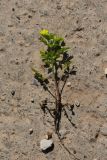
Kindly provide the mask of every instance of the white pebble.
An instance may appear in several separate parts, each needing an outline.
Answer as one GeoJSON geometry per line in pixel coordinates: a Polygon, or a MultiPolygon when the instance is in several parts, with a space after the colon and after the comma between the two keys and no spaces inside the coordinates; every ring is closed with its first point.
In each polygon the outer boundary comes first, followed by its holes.
{"type": "Polygon", "coordinates": [[[105,68],[105,75],[107,75],[107,68],[105,68]]]}
{"type": "Polygon", "coordinates": [[[30,135],[31,134],[33,133],[33,129],[31,127],[29,130],[30,135]]]}
{"type": "Polygon", "coordinates": [[[53,146],[53,140],[52,139],[48,140],[46,139],[44,139],[40,141],[40,146],[41,150],[43,150],[44,151],[53,146]]]}
{"type": "Polygon", "coordinates": [[[67,86],[70,87],[71,86],[71,82],[67,82],[67,86]]]}

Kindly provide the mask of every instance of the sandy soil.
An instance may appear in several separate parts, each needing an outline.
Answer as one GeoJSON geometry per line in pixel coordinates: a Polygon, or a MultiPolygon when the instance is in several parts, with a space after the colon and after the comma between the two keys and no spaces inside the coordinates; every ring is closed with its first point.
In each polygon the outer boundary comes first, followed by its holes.
{"type": "Polygon", "coordinates": [[[101,129],[104,124],[107,125],[107,79],[104,74],[104,70],[107,66],[107,0],[31,0],[0,0],[0,160],[72,160],[77,158],[80,160],[107,160],[107,137],[101,133],[101,129]],[[48,95],[39,87],[32,85],[33,76],[31,70],[31,65],[36,64],[34,65],[42,71],[41,63],[39,55],[39,51],[42,46],[38,39],[39,37],[39,32],[43,27],[50,31],[58,34],[65,38],[66,43],[71,49],[71,53],[74,57],[73,63],[77,68],[77,74],[70,77],[69,82],[71,82],[71,87],[66,87],[64,91],[63,98],[72,104],[79,100],[80,106],[77,110],[75,107],[75,115],[72,120],[76,125],[75,129],[63,115],[62,120],[61,130],[67,130],[67,134],[63,142],[66,147],[70,152],[69,153],[63,148],[54,132],[53,122],[50,116],[48,114],[45,119],[38,103],[48,95]],[[53,151],[45,155],[40,149],[39,143],[49,129],[53,131],[53,138],[55,146],[53,151]],[[29,135],[29,129],[33,128],[33,134],[29,135]],[[31,103],[32,99],[34,99],[34,103],[31,103]]]}

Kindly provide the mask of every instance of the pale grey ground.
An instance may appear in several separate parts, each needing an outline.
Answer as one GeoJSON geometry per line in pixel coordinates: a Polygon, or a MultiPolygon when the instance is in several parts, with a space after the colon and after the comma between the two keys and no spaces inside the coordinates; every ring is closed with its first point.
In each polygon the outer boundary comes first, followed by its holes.
{"type": "MultiPolygon", "coordinates": [[[[68,132],[63,142],[68,149],[80,160],[107,160],[107,138],[101,129],[103,125],[107,125],[107,79],[104,74],[104,70],[107,66],[107,0],[0,0],[0,160],[71,160],[75,159],[73,155],[71,155],[63,148],[54,132],[54,128],[52,120],[48,115],[44,120],[43,115],[39,105],[40,100],[46,97],[46,93],[42,92],[41,88],[31,85],[33,76],[30,67],[33,64],[42,71],[39,55],[39,51],[42,46],[38,39],[40,29],[45,28],[64,37],[67,44],[71,49],[71,52],[74,56],[73,64],[77,67],[77,72],[76,76],[72,76],[69,80],[71,83],[71,87],[66,87],[64,92],[63,97],[68,102],[72,104],[76,101],[80,101],[80,107],[75,110],[76,115],[74,116],[72,121],[76,124],[77,128],[75,129],[63,115],[61,129],[66,129],[68,132]],[[48,130],[53,130],[54,150],[46,155],[40,151],[39,142],[45,135],[48,130]],[[29,128],[33,128],[33,134],[29,135],[29,128]],[[11,90],[15,90],[15,96],[11,95],[11,90]],[[30,103],[32,98],[34,99],[34,103],[30,103]]],[[[105,131],[107,134],[107,127],[105,131]]]]}

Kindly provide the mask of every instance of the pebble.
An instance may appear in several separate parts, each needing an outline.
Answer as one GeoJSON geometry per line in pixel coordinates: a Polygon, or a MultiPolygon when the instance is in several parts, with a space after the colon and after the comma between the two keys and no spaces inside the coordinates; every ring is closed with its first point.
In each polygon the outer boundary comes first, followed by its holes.
{"type": "Polygon", "coordinates": [[[32,18],[32,16],[30,15],[28,15],[28,18],[32,18]]]}
{"type": "Polygon", "coordinates": [[[105,68],[105,74],[107,77],[107,68],[105,68]]]}
{"type": "Polygon", "coordinates": [[[5,101],[6,97],[4,96],[2,96],[0,97],[1,101],[5,101]]]}
{"type": "Polygon", "coordinates": [[[34,103],[34,99],[32,97],[31,102],[32,103],[34,103]]]}
{"type": "Polygon", "coordinates": [[[107,124],[104,124],[101,129],[100,131],[102,135],[107,136],[107,124]]]}
{"type": "Polygon", "coordinates": [[[57,9],[60,10],[61,8],[61,6],[57,5],[57,9]]]}
{"type": "Polygon", "coordinates": [[[43,11],[42,9],[40,12],[39,10],[40,16],[48,16],[48,12],[45,10],[43,11]]]}
{"type": "Polygon", "coordinates": [[[49,139],[47,134],[46,136],[45,134],[45,138],[48,140],[49,139]]]}
{"type": "Polygon", "coordinates": [[[59,131],[60,137],[60,139],[64,139],[66,134],[67,134],[67,131],[65,130],[61,130],[59,131]]]}
{"type": "Polygon", "coordinates": [[[40,149],[43,151],[45,151],[53,146],[53,140],[52,139],[48,140],[46,139],[42,139],[40,142],[40,149]]]}
{"type": "Polygon", "coordinates": [[[71,82],[67,82],[67,87],[70,87],[71,86],[71,82]]]}
{"type": "Polygon", "coordinates": [[[52,132],[50,131],[48,131],[46,137],[46,139],[51,139],[52,137],[52,132]]]}
{"type": "Polygon", "coordinates": [[[15,90],[12,90],[11,93],[13,97],[15,94],[15,90]]]}
{"type": "Polygon", "coordinates": [[[80,102],[79,101],[75,101],[75,103],[74,103],[76,107],[79,107],[80,106],[80,102]]]}
{"type": "Polygon", "coordinates": [[[13,13],[15,10],[13,7],[12,9],[13,13]]]}
{"type": "Polygon", "coordinates": [[[0,48],[0,51],[3,52],[5,51],[5,48],[0,48]]]}
{"type": "Polygon", "coordinates": [[[33,129],[31,129],[33,128],[29,129],[29,134],[32,134],[33,133],[33,129]]]}

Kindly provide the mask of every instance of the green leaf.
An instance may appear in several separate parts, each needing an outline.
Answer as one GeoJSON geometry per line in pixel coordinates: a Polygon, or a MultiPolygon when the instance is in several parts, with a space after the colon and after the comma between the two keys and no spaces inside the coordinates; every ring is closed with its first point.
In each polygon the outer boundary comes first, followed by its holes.
{"type": "Polygon", "coordinates": [[[44,78],[42,74],[32,67],[33,68],[31,68],[34,73],[34,78],[38,80],[38,81],[41,85],[46,84],[50,83],[49,82],[47,78],[44,78]]]}
{"type": "Polygon", "coordinates": [[[63,54],[67,52],[69,49],[69,47],[64,47],[62,48],[57,51],[59,54],[63,54]]]}
{"type": "Polygon", "coordinates": [[[40,41],[44,43],[46,45],[48,45],[48,40],[44,37],[40,37],[40,41]]]}

